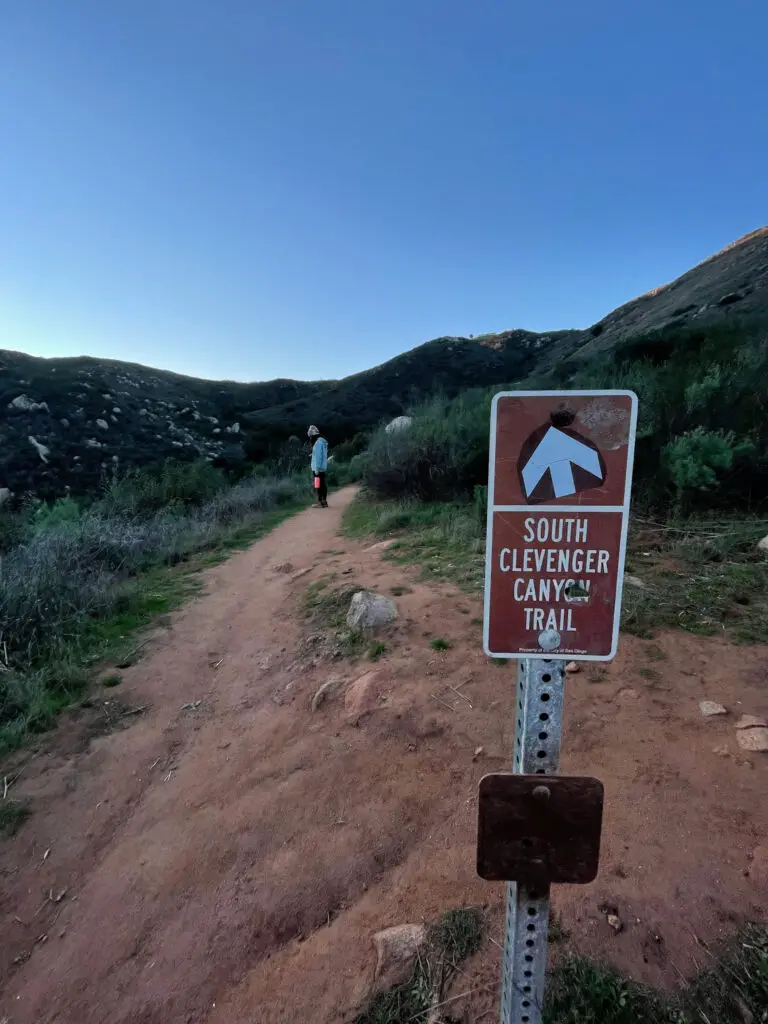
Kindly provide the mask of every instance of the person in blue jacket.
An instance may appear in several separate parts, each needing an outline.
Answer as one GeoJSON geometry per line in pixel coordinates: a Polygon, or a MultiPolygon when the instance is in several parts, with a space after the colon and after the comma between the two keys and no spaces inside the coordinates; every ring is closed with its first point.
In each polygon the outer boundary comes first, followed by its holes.
{"type": "Polygon", "coordinates": [[[311,425],[308,430],[308,436],[313,443],[311,461],[311,467],[314,477],[317,499],[317,507],[327,508],[327,481],[326,477],[328,466],[328,443],[316,425],[311,425]]]}

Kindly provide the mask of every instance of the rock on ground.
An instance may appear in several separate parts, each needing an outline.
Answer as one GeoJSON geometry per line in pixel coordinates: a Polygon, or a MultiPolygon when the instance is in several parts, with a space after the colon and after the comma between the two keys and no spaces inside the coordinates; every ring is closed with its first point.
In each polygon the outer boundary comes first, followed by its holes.
{"type": "Polygon", "coordinates": [[[380,690],[379,686],[380,674],[375,671],[369,671],[354,681],[347,687],[344,698],[345,711],[350,720],[357,722],[362,715],[374,710],[377,705],[380,690]]]}
{"type": "Polygon", "coordinates": [[[29,443],[36,449],[41,460],[46,463],[49,461],[47,457],[50,453],[50,449],[46,446],[39,442],[34,437],[30,436],[28,438],[29,443]]]}
{"type": "Polygon", "coordinates": [[[768,535],[766,535],[758,542],[757,546],[758,550],[768,554],[768,535]]]}
{"type": "Polygon", "coordinates": [[[743,714],[735,725],[737,730],[747,729],[755,727],[760,727],[764,728],[768,727],[768,722],[763,718],[751,715],[743,714]]]}
{"type": "Polygon", "coordinates": [[[6,487],[0,487],[0,507],[7,501],[11,498],[12,494],[11,490],[6,487]]]}
{"type": "Polygon", "coordinates": [[[727,709],[722,705],[713,701],[704,700],[699,702],[699,707],[702,715],[708,717],[727,714],[727,709]]]}
{"type": "Polygon", "coordinates": [[[373,937],[377,958],[373,984],[374,991],[381,992],[406,981],[410,975],[416,956],[426,941],[426,930],[423,924],[403,924],[376,933],[373,937]]]}
{"type": "Polygon", "coordinates": [[[374,629],[389,624],[397,618],[397,609],[394,601],[382,595],[377,594],[371,591],[361,591],[353,595],[346,621],[350,629],[361,630],[374,629]]]}
{"type": "Polygon", "coordinates": [[[316,712],[321,705],[340,685],[340,681],[336,679],[331,679],[322,684],[312,697],[311,704],[311,708],[312,712],[316,712]]]}
{"type": "Polygon", "coordinates": [[[388,434],[392,434],[409,428],[412,422],[412,418],[408,416],[399,416],[392,420],[385,428],[385,432],[388,434]]]}
{"type": "Polygon", "coordinates": [[[638,577],[630,574],[624,574],[624,581],[625,583],[638,589],[647,589],[647,584],[638,577]]]}
{"type": "Polygon", "coordinates": [[[768,728],[754,726],[750,728],[744,728],[737,730],[736,736],[739,747],[743,750],[753,752],[768,752],[768,728]]]}
{"type": "Polygon", "coordinates": [[[580,667],[578,663],[571,661],[566,666],[566,672],[572,674],[578,673],[580,671],[580,667]]]}

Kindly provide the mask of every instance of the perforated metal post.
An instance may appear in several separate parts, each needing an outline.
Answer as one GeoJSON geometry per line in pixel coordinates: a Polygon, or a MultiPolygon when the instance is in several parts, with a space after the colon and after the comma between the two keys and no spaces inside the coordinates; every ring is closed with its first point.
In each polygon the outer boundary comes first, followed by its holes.
{"type": "MultiPolygon", "coordinates": [[[[540,1024],[546,962],[549,908],[549,885],[535,892],[515,883],[508,883],[505,940],[502,971],[501,1024],[540,1024]]],[[[565,661],[521,659],[518,665],[515,742],[512,773],[521,774],[554,774],[559,768],[565,670],[565,661]]]]}

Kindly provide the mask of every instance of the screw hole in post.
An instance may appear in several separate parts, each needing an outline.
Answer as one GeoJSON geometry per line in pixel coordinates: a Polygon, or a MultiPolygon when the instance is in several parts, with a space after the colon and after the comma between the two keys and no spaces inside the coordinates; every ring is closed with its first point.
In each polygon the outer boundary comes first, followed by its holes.
{"type": "Polygon", "coordinates": [[[542,759],[546,757],[548,753],[544,750],[538,750],[537,753],[537,758],[542,759]]]}
{"type": "Polygon", "coordinates": [[[528,939],[525,944],[527,948],[532,948],[535,944],[533,940],[532,939],[528,939]]]}
{"type": "Polygon", "coordinates": [[[545,692],[541,694],[541,701],[546,702],[550,701],[550,694],[545,692]]]}
{"type": "Polygon", "coordinates": [[[549,717],[548,713],[544,712],[539,715],[539,720],[543,722],[545,722],[549,721],[549,717]]]}
{"type": "Polygon", "coordinates": [[[544,673],[542,676],[542,681],[545,683],[549,683],[551,680],[551,675],[548,673],[544,673]]]}
{"type": "Polygon", "coordinates": [[[544,741],[548,739],[548,733],[544,731],[543,731],[538,734],[539,741],[540,740],[544,741]]]}

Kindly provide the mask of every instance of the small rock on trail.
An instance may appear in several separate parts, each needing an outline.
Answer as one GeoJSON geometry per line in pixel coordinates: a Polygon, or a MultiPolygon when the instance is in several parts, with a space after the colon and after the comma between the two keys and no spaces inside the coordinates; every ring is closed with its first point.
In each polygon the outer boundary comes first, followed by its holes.
{"type": "Polygon", "coordinates": [[[377,957],[373,986],[376,992],[384,991],[407,980],[410,975],[414,960],[426,940],[426,930],[423,924],[405,924],[389,928],[375,934],[373,940],[376,949],[377,957]]]}
{"type": "Polygon", "coordinates": [[[768,752],[768,728],[758,727],[752,727],[738,730],[736,735],[738,744],[741,749],[751,752],[768,752]]]}
{"type": "Polygon", "coordinates": [[[358,678],[347,687],[344,698],[345,711],[348,717],[355,723],[365,714],[375,709],[377,703],[379,691],[379,672],[371,671],[358,678]]]}
{"type": "Polygon", "coordinates": [[[709,717],[727,714],[727,709],[722,705],[713,701],[704,700],[699,702],[700,713],[705,717],[709,717]]]}
{"type": "Polygon", "coordinates": [[[329,696],[337,689],[340,684],[340,680],[336,679],[331,679],[322,684],[312,697],[311,704],[311,711],[316,712],[329,696]]]}
{"type": "Polygon", "coordinates": [[[371,591],[361,591],[353,595],[347,617],[347,624],[350,629],[363,630],[372,630],[388,624],[397,619],[397,609],[395,603],[389,598],[371,591]]]}

